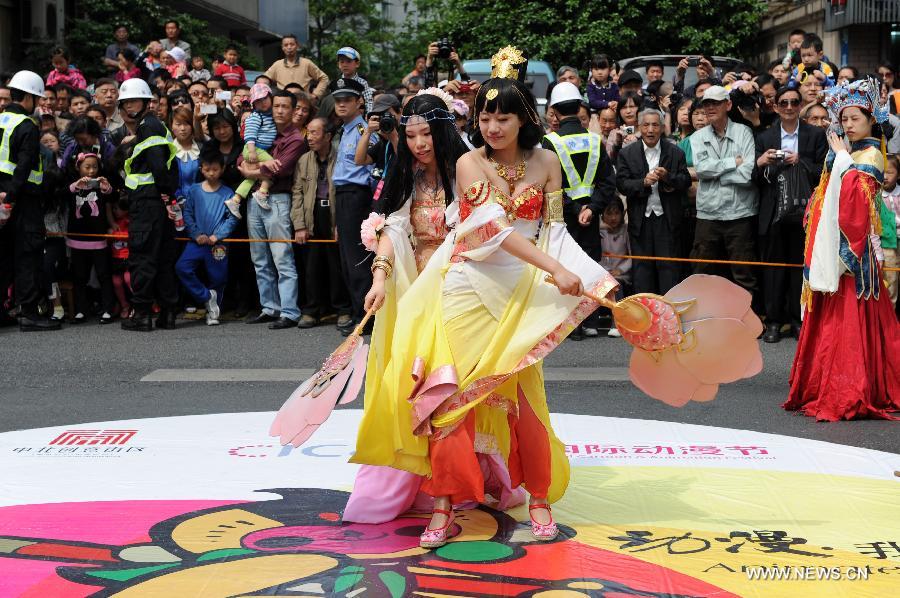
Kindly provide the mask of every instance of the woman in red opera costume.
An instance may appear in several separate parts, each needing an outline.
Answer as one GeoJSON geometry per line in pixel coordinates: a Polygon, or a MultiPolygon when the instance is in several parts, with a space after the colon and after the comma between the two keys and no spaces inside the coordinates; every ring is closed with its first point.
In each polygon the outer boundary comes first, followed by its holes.
{"type": "Polygon", "coordinates": [[[839,123],[846,137],[842,139],[834,129],[827,134],[831,148],[821,180],[807,208],[803,303],[805,314],[791,375],[789,396],[783,407],[788,410],[798,410],[821,421],[866,418],[895,419],[891,412],[900,411],[900,329],[882,278],[882,261],[878,237],[880,229],[879,217],[884,164],[883,160],[881,123],[887,121],[887,108],[880,105],[877,83],[869,78],[827,90],[825,103],[832,115],[832,122],[839,123]]]}

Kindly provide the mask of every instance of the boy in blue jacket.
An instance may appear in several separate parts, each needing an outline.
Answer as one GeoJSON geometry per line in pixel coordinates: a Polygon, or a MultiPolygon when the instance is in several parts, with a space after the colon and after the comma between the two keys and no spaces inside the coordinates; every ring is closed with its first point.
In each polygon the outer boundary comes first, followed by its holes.
{"type": "Polygon", "coordinates": [[[224,169],[224,157],[218,150],[208,147],[201,151],[200,160],[203,182],[195,184],[189,188],[183,210],[186,231],[191,238],[176,265],[177,275],[188,292],[197,300],[206,303],[206,325],[218,325],[222,295],[227,281],[228,266],[226,246],[221,242],[230,236],[238,222],[223,202],[234,194],[232,190],[221,184],[220,179],[224,169]],[[210,285],[208,289],[196,274],[202,264],[210,285]]]}

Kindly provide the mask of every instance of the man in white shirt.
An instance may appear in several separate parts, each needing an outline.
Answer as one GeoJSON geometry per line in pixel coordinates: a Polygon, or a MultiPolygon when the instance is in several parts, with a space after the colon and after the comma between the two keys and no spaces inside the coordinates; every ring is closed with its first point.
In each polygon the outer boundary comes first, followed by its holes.
{"type": "MultiPolygon", "coordinates": [[[[679,257],[681,226],[684,209],[685,193],[692,183],[683,151],[675,145],[661,140],[664,115],[656,109],[644,109],[637,115],[642,140],[622,148],[618,156],[616,180],[618,191],[626,196],[627,202],[629,237],[633,255],[679,257]]],[[[635,260],[633,282],[635,292],[665,293],[682,279],[682,269],[677,263],[648,260],[635,260]]]]}

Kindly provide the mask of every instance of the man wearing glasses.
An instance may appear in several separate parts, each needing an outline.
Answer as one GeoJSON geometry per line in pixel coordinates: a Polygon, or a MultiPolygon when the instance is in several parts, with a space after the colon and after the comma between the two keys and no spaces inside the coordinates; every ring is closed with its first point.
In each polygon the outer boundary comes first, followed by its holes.
{"type": "MultiPolygon", "coordinates": [[[[760,191],[759,224],[759,247],[762,261],[785,263],[803,263],[804,233],[801,221],[802,205],[792,214],[786,214],[777,207],[781,189],[785,188],[794,196],[808,196],[816,186],[828,149],[828,145],[823,129],[802,122],[799,117],[802,101],[798,90],[784,86],[775,95],[775,107],[780,119],[756,137],[756,161],[760,191]]],[[[781,340],[781,325],[790,324],[793,332],[798,333],[800,325],[800,299],[802,272],[800,268],[763,268],[761,274],[767,326],[763,339],[771,344],[781,340]]]]}

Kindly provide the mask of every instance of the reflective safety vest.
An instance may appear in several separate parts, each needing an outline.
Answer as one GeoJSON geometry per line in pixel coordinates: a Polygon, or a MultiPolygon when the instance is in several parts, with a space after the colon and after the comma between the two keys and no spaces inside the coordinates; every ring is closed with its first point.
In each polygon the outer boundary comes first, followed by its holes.
{"type": "Polygon", "coordinates": [[[134,159],[146,150],[152,147],[166,145],[169,149],[169,157],[166,163],[168,168],[178,152],[174,143],[170,132],[166,128],[166,137],[155,135],[149,137],[134,147],[131,157],[126,160],[124,165],[125,179],[125,186],[129,189],[134,190],[143,185],[150,185],[155,183],[152,173],[133,173],[131,167],[134,159]]]}
{"type": "MultiPolygon", "coordinates": [[[[0,138],[0,172],[12,176],[17,166],[15,162],[11,160],[10,152],[11,148],[11,140],[14,130],[22,123],[29,119],[28,116],[16,113],[9,112],[5,112],[0,115],[0,130],[2,130],[2,138],[0,138]]],[[[27,181],[35,185],[40,185],[43,180],[43,164],[42,159],[39,155],[38,162],[38,170],[30,172],[27,181]]]]}
{"type": "Polygon", "coordinates": [[[599,166],[602,143],[602,138],[594,133],[582,133],[562,136],[554,132],[545,136],[553,146],[559,159],[568,184],[564,189],[569,198],[574,200],[588,198],[592,195],[594,187],[594,180],[599,166]],[[579,175],[573,160],[573,154],[589,152],[588,160],[584,178],[579,175]]]}

